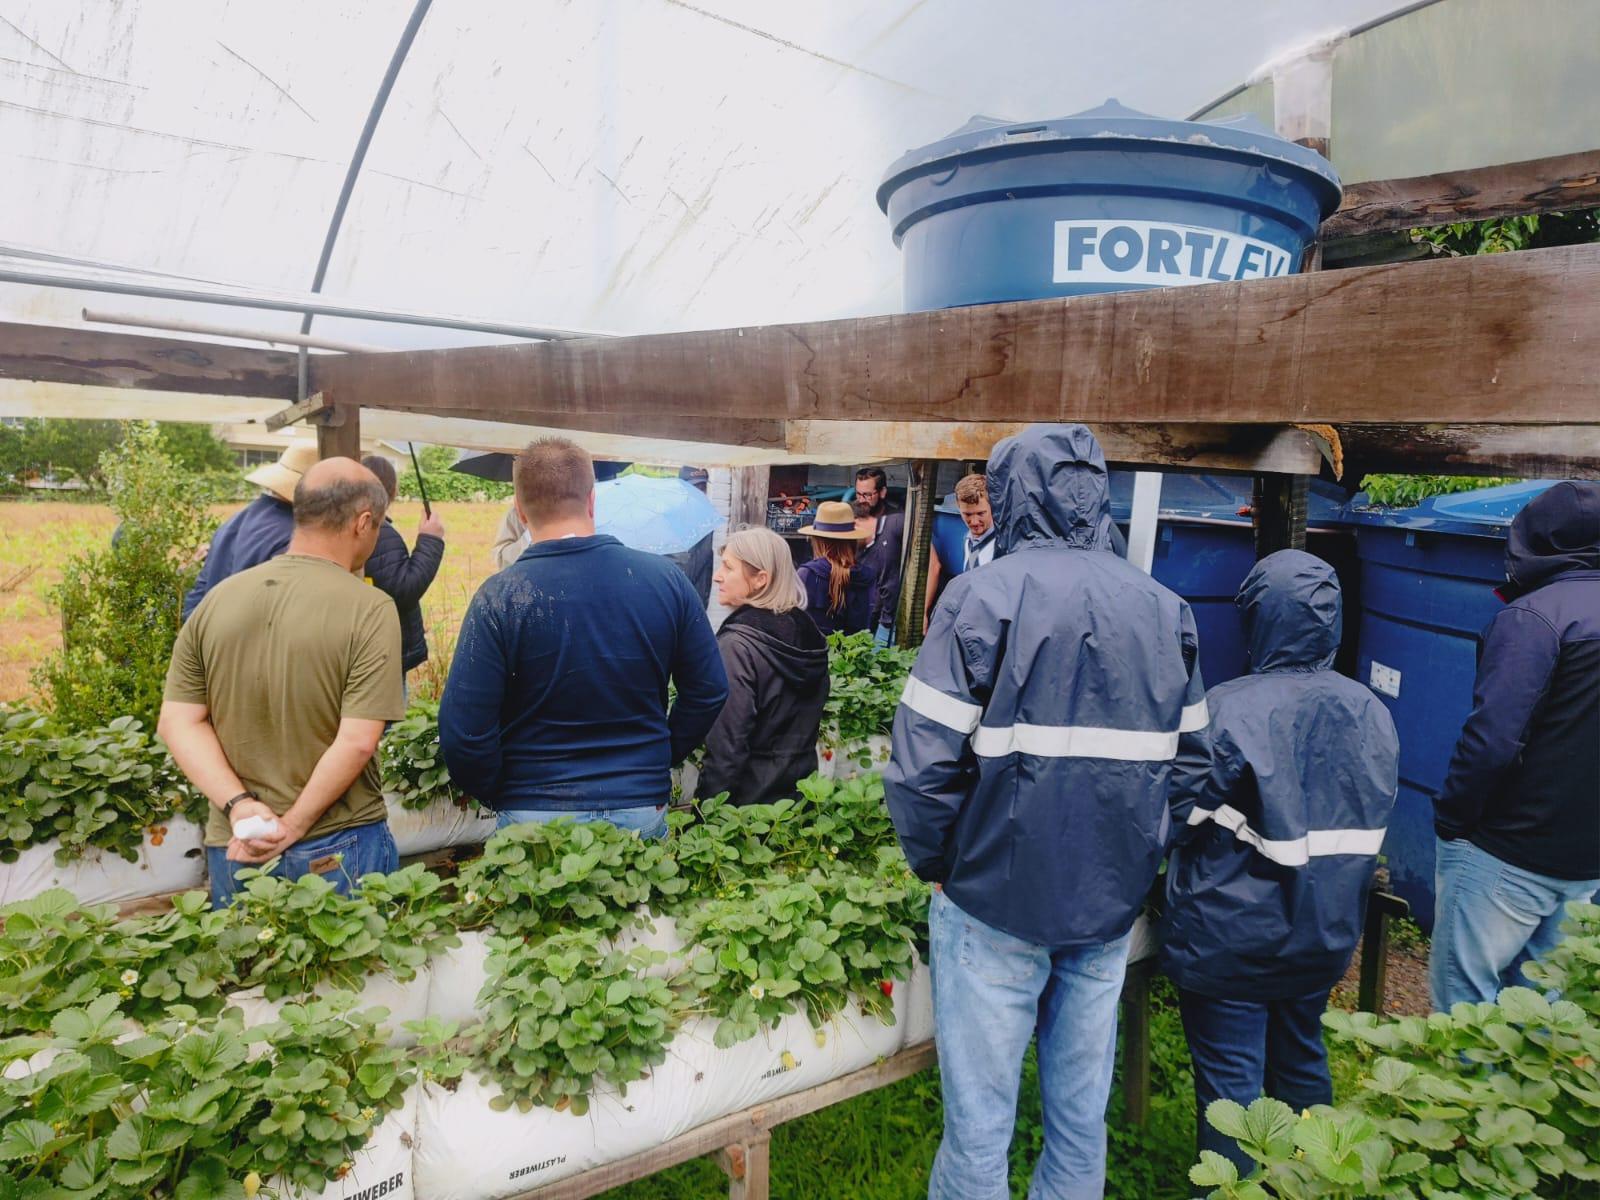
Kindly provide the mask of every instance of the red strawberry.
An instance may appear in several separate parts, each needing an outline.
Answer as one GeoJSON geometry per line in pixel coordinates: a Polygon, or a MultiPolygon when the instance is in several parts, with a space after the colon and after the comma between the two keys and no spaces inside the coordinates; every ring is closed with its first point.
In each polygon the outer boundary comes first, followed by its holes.
{"type": "Polygon", "coordinates": [[[879,984],[880,989],[886,997],[892,997],[893,989],[893,982],[890,980],[882,980],[879,984]]]}

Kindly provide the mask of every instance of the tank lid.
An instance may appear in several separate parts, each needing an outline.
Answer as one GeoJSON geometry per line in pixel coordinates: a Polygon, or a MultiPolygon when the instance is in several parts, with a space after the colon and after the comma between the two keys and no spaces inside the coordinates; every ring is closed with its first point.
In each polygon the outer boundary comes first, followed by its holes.
{"type": "Polygon", "coordinates": [[[944,138],[908,152],[890,166],[876,194],[879,207],[887,213],[890,196],[906,179],[948,160],[974,154],[1003,155],[1006,151],[1039,144],[1086,140],[1180,144],[1198,151],[1215,150],[1270,159],[1305,173],[1321,195],[1324,217],[1336,209],[1342,193],[1341,182],[1331,163],[1318,152],[1281,137],[1249,114],[1198,122],[1161,118],[1134,110],[1111,98],[1100,106],[1053,120],[1017,123],[978,115],[944,138]]]}
{"type": "Polygon", "coordinates": [[[1516,516],[1530,501],[1554,484],[1549,480],[1535,480],[1430,497],[1413,507],[1393,508],[1372,505],[1364,491],[1353,498],[1347,510],[1347,520],[1359,525],[1482,536],[1502,536],[1516,516]]]}

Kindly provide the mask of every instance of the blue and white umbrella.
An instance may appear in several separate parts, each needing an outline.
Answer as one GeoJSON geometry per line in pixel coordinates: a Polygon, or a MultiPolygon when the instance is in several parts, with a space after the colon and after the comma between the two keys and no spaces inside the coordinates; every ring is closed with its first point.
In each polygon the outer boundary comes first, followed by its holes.
{"type": "Polygon", "coordinates": [[[633,475],[595,485],[597,533],[611,535],[631,548],[663,555],[684,552],[694,547],[700,540],[726,522],[703,493],[684,480],[633,475]]]}

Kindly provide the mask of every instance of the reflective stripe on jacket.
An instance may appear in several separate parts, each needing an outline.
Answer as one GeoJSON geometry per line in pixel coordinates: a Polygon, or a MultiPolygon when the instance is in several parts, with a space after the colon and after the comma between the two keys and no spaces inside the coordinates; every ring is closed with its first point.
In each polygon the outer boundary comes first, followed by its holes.
{"type": "Polygon", "coordinates": [[[1110,940],[1129,930],[1158,869],[1169,829],[1168,782],[1179,750],[1200,755],[1207,721],[1194,622],[1186,602],[1113,554],[1106,468],[1099,446],[1085,426],[1032,426],[995,447],[987,478],[999,539],[995,561],[954,578],[938,605],[897,714],[885,787],[899,837],[912,868],[924,879],[941,882],[956,905],[988,925],[1040,945],[1061,946],[1110,940]]]}

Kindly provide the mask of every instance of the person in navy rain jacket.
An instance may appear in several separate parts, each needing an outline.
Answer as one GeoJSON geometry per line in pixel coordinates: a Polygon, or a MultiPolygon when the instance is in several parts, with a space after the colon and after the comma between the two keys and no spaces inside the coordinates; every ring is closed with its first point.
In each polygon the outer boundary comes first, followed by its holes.
{"type": "MultiPolygon", "coordinates": [[[[401,626],[402,671],[407,673],[427,661],[429,654],[420,602],[435,579],[445,551],[445,530],[437,511],[425,515],[419,525],[413,549],[408,549],[402,536],[388,516],[380,526],[377,544],[364,569],[367,580],[394,599],[401,626]]],[[[397,496],[398,476],[391,461],[377,454],[363,457],[362,462],[384,485],[392,506],[397,496]]]]}
{"type": "Polygon", "coordinates": [[[214,534],[199,575],[182,602],[181,617],[185,622],[210,590],[225,579],[285,553],[294,530],[293,495],[302,475],[319,460],[315,441],[303,440],[289,444],[276,462],[265,464],[246,476],[247,481],[263,487],[263,493],[222,524],[214,534]]]}
{"type": "Polygon", "coordinates": [[[1103,453],[1083,425],[1034,425],[995,446],[986,481],[998,538],[995,559],[953,579],[940,600],[894,721],[892,758],[884,774],[887,802],[910,868],[937,886],[929,912],[935,1019],[945,1108],[944,1134],[928,1189],[934,1200],[1004,1200],[1022,1059],[1036,1031],[1046,1134],[1030,1195],[1074,1200],[1102,1196],[1105,1176],[1105,1108],[1112,1076],[1117,1010],[1132,926],[1160,865],[1169,830],[1168,779],[1180,747],[1199,754],[1207,718],[1195,627],[1188,603],[1112,553],[1108,481],[1103,453]]]}
{"type": "Polygon", "coordinates": [[[472,599],[461,628],[439,712],[440,747],[455,785],[496,811],[499,826],[564,818],[579,822],[602,820],[649,837],[665,837],[671,770],[703,742],[728,697],[727,675],[704,609],[685,574],[666,558],[626,547],[615,538],[594,532],[594,469],[589,454],[567,439],[545,438],[528,444],[515,469],[516,506],[533,543],[510,565],[484,582],[472,599]],[[676,684],[676,701],[668,708],[668,682],[676,684]]]}
{"type": "Polygon", "coordinates": [[[1252,664],[1249,674],[1209,690],[1209,757],[1181,758],[1174,776],[1174,814],[1183,820],[1168,867],[1162,964],[1179,989],[1182,1017],[1193,1060],[1200,1147],[1228,1155],[1244,1170],[1253,1164],[1237,1145],[1205,1122],[1205,1106],[1221,1098],[1247,1105],[1265,1092],[1297,1109],[1333,1102],[1321,1021],[1331,989],[1347,969],[1363,927],[1365,902],[1398,788],[1398,739],[1390,713],[1370,690],[1331,669],[1340,641],[1342,599],[1337,577],[1327,562],[1299,550],[1283,550],[1258,562],[1237,593],[1252,664]]]}
{"type": "Polygon", "coordinates": [[[1600,887],[1600,482],[1561,482],[1534,499],[1514,519],[1506,542],[1507,583],[1499,591],[1509,604],[1493,618],[1482,637],[1473,704],[1434,806],[1437,847],[1436,908],[1430,960],[1433,1007],[1445,1012],[1456,1002],[1492,1001],[1503,987],[1529,985],[1520,968],[1556,945],[1568,902],[1590,899],[1600,887]]]}

